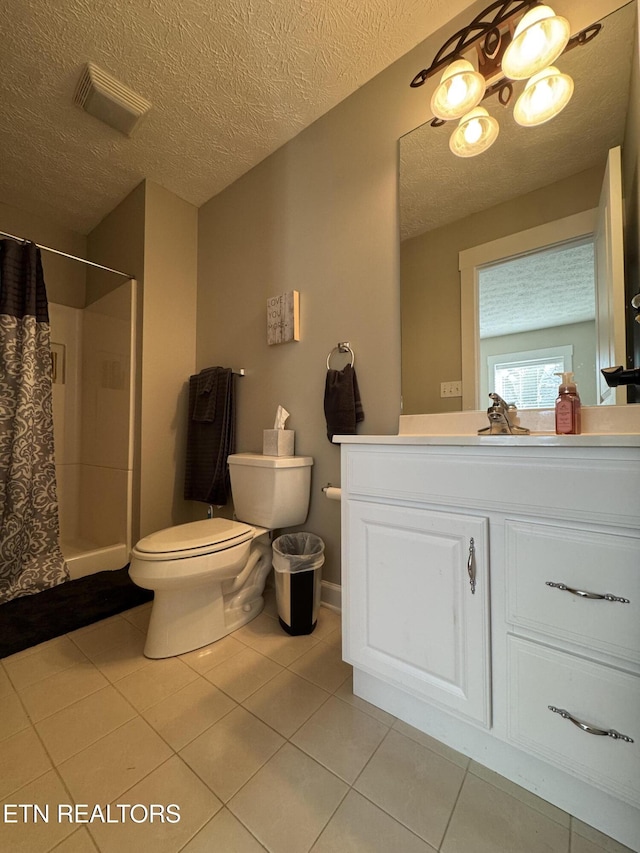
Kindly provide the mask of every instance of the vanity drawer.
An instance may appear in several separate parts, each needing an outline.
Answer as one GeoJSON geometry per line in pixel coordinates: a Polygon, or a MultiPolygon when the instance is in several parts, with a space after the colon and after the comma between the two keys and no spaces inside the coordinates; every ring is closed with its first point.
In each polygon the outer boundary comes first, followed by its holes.
{"type": "Polygon", "coordinates": [[[508,716],[508,739],[531,753],[636,806],[640,804],[640,678],[636,676],[510,635],[508,640],[509,691],[508,716]],[[612,730],[634,740],[628,743],[624,739],[587,733],[569,720],[550,710],[549,706],[566,711],[576,719],[593,728],[606,731],[612,730]]]}
{"type": "Polygon", "coordinates": [[[640,521],[640,459],[637,448],[503,446],[486,443],[481,446],[361,445],[343,444],[343,498],[368,498],[429,503],[441,507],[466,508],[522,515],[636,529],[640,521]]]}
{"type": "Polygon", "coordinates": [[[579,644],[590,649],[614,655],[626,660],[640,662],[640,538],[529,522],[505,520],[507,607],[507,621],[513,625],[579,644]],[[628,600],[624,602],[585,597],[556,587],[550,587],[548,583],[562,584],[569,588],[598,595],[610,595],[628,600]]]}

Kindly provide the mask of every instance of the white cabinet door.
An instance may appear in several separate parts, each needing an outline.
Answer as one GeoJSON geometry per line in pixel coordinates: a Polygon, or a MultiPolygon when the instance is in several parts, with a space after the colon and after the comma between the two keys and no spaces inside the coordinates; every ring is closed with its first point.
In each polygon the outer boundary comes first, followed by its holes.
{"type": "Polygon", "coordinates": [[[490,727],[490,684],[487,537],[486,518],[415,508],[349,501],[346,511],[346,564],[343,581],[344,608],[346,617],[345,652],[348,660],[355,666],[394,683],[413,694],[485,726],[490,727]]]}

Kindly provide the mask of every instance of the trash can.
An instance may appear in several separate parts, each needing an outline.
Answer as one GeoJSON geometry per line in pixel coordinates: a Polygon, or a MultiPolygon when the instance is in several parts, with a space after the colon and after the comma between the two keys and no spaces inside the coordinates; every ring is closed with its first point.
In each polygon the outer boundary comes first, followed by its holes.
{"type": "Polygon", "coordinates": [[[275,574],[276,597],[279,621],[283,629],[291,635],[310,634],[316,626],[321,598],[321,571],[324,560],[324,542],[316,535],[306,532],[283,534],[273,542],[273,563],[275,574]]]}

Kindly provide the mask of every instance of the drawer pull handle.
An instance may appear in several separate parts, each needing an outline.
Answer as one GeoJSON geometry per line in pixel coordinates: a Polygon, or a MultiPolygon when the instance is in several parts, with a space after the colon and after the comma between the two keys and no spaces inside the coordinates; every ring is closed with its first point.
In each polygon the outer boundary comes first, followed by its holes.
{"type": "Polygon", "coordinates": [[[560,715],[563,719],[567,719],[583,731],[589,734],[601,736],[608,736],[615,740],[619,739],[628,743],[634,743],[634,740],[630,737],[622,734],[613,729],[607,730],[594,727],[575,718],[566,710],[557,708],[554,706],[548,706],[549,710],[560,715]]]}
{"type": "Polygon", "coordinates": [[[467,570],[470,582],[471,593],[475,595],[476,583],[475,551],[474,537],[470,537],[470,541],[467,564],[467,570]]]}
{"type": "Polygon", "coordinates": [[[597,600],[606,600],[611,602],[626,603],[630,603],[629,599],[608,593],[604,594],[600,594],[572,588],[569,587],[563,583],[551,582],[546,582],[546,585],[550,587],[569,592],[580,597],[597,600]]]}

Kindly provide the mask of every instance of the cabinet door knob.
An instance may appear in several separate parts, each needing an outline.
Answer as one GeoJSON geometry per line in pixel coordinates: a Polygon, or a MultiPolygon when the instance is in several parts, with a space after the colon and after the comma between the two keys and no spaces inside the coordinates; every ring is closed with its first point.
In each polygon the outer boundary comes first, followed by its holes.
{"type": "Polygon", "coordinates": [[[475,547],[474,538],[471,536],[470,541],[467,564],[467,570],[470,582],[471,593],[475,595],[476,581],[475,552],[475,547]]]}
{"type": "Polygon", "coordinates": [[[563,719],[567,719],[583,731],[589,734],[600,736],[607,736],[617,740],[619,739],[628,743],[634,743],[633,738],[622,734],[613,729],[606,730],[595,727],[581,721],[574,717],[567,711],[550,705],[548,709],[553,712],[559,714],[563,719]]]}
{"type": "Polygon", "coordinates": [[[571,593],[572,594],[584,598],[596,600],[606,600],[611,602],[630,603],[630,600],[626,598],[613,595],[609,593],[601,594],[571,588],[560,582],[546,582],[547,586],[571,593]]]}

